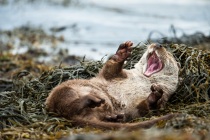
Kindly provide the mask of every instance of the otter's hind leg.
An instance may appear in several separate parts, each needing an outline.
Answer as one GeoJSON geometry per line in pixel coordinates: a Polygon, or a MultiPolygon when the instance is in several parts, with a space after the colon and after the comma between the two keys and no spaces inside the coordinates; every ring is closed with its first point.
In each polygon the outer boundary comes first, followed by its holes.
{"type": "Polygon", "coordinates": [[[150,110],[155,110],[159,109],[159,104],[158,106],[159,101],[161,98],[163,94],[163,90],[162,89],[159,85],[153,84],[151,87],[151,91],[152,91],[147,98],[148,99],[146,99],[141,102],[140,103],[137,107],[139,115],[142,116],[144,116],[149,113],[150,110]]]}
{"type": "Polygon", "coordinates": [[[54,112],[68,119],[70,119],[76,115],[78,115],[82,113],[84,113],[84,109],[87,108],[93,108],[98,107],[102,104],[105,103],[105,100],[92,94],[84,95],[86,96],[81,96],[80,93],[71,88],[72,87],[60,85],[51,92],[47,98],[46,103],[45,101],[46,107],[46,109],[51,112],[54,112]]]}
{"type": "Polygon", "coordinates": [[[66,118],[70,118],[75,115],[78,110],[79,107],[80,109],[79,100],[79,96],[71,87],[63,85],[58,85],[60,86],[55,87],[50,93],[46,100],[45,105],[46,105],[46,109],[50,112],[54,112],[61,116],[65,117],[66,118]]]}
{"type": "Polygon", "coordinates": [[[118,49],[115,55],[112,56],[110,60],[108,60],[100,72],[99,75],[100,76],[104,77],[106,80],[110,80],[117,77],[124,78],[126,78],[126,74],[124,73],[122,69],[124,62],[131,54],[132,48],[130,47],[134,44],[130,41],[128,41],[126,42],[121,44],[118,49]]]}
{"type": "Polygon", "coordinates": [[[96,95],[89,93],[91,94],[89,94],[85,96],[81,97],[80,102],[80,104],[81,108],[85,108],[90,107],[88,108],[93,108],[101,106],[101,104],[104,104],[105,102],[105,100],[97,96],[94,96],[96,95]]]}

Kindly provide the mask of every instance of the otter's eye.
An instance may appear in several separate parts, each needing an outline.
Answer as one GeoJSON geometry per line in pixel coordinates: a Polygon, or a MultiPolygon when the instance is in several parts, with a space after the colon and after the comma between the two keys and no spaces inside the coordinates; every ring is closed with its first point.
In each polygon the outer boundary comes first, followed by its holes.
{"type": "Polygon", "coordinates": [[[156,48],[162,48],[163,46],[158,43],[155,43],[154,46],[156,48]]]}
{"type": "Polygon", "coordinates": [[[161,44],[157,43],[156,42],[156,47],[159,48],[163,47],[162,46],[161,44]]]}

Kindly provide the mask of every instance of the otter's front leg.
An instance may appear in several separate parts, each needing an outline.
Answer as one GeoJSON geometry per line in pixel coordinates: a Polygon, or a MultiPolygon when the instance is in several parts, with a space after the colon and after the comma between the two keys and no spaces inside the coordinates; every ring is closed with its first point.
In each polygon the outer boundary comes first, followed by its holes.
{"type": "Polygon", "coordinates": [[[125,73],[124,73],[122,69],[124,62],[131,54],[131,49],[132,51],[131,46],[134,44],[130,41],[128,41],[126,42],[121,44],[118,49],[115,55],[112,56],[110,60],[108,60],[100,72],[99,75],[100,76],[104,77],[106,80],[110,80],[114,78],[125,78],[127,77],[125,73]]]}
{"type": "Polygon", "coordinates": [[[142,116],[144,116],[149,113],[150,110],[155,110],[160,108],[160,107],[159,103],[161,99],[163,94],[163,90],[162,90],[161,86],[154,84],[151,87],[151,91],[152,91],[147,98],[148,99],[146,99],[141,102],[140,103],[137,107],[139,115],[142,116]]]}

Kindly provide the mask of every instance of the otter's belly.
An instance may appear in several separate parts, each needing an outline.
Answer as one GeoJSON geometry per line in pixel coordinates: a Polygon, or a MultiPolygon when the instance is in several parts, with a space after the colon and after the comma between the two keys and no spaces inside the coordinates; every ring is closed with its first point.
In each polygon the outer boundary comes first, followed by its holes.
{"type": "Polygon", "coordinates": [[[150,88],[151,86],[151,82],[147,79],[143,77],[130,77],[126,79],[113,81],[109,84],[108,85],[108,93],[112,96],[118,101],[120,102],[122,108],[126,109],[127,108],[132,109],[130,108],[135,108],[142,100],[146,99],[151,92],[150,88]]]}

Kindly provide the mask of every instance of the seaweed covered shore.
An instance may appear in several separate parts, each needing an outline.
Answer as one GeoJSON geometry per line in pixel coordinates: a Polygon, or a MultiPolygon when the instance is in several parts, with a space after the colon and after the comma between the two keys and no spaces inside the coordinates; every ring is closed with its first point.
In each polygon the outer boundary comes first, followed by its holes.
{"type": "MultiPolygon", "coordinates": [[[[70,79],[81,78],[88,79],[95,76],[103,65],[104,61],[89,61],[82,58],[71,66],[66,63],[44,63],[37,60],[37,56],[50,55],[38,48],[37,50],[37,44],[41,44],[47,40],[54,45],[65,40],[64,38],[46,34],[40,30],[34,30],[28,29],[16,29],[19,33],[15,35],[15,31],[11,32],[1,32],[1,34],[7,37],[8,41],[4,42],[0,42],[1,47],[0,56],[0,139],[57,139],[61,138],[66,139],[99,139],[103,140],[108,139],[112,140],[119,139],[131,139],[135,140],[142,139],[191,139],[202,139],[206,140],[210,138],[210,99],[210,50],[202,48],[201,49],[196,46],[204,44],[210,47],[210,38],[205,36],[206,41],[192,44],[185,42],[177,42],[173,40],[162,43],[175,57],[181,66],[179,74],[180,78],[178,87],[176,92],[167,105],[166,109],[160,111],[160,115],[164,115],[170,113],[182,113],[179,116],[169,121],[159,123],[151,129],[147,130],[140,130],[132,132],[116,131],[111,130],[107,131],[87,127],[85,128],[76,128],[71,126],[71,120],[67,120],[56,115],[46,112],[44,104],[46,98],[51,89],[62,82],[70,79]],[[11,40],[14,36],[19,38],[21,42],[26,44],[31,47],[27,53],[14,55],[8,51],[12,48],[11,40]]],[[[125,69],[131,69],[140,58],[144,51],[146,46],[143,42],[133,47],[132,55],[124,66],[125,69]]],[[[157,117],[151,112],[149,115],[134,121],[141,121],[149,119],[149,116],[157,117]]],[[[62,54],[59,56],[70,58],[62,54]]]]}

